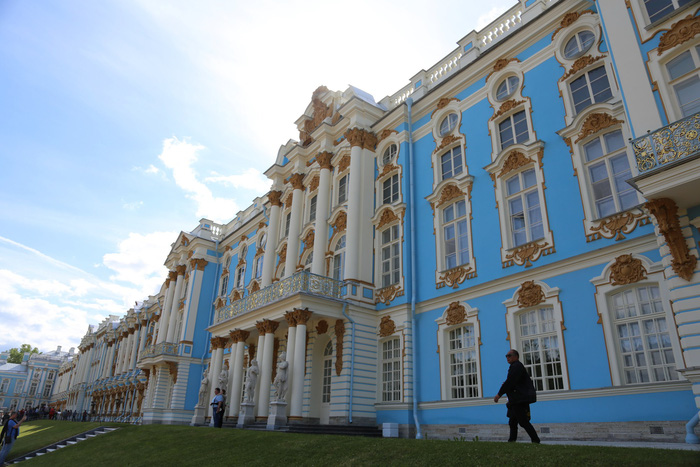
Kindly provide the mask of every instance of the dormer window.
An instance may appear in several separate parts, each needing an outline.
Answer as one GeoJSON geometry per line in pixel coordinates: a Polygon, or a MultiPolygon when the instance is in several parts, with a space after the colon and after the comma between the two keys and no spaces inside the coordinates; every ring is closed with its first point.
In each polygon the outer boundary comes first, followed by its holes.
{"type": "Polygon", "coordinates": [[[445,117],[440,124],[439,133],[440,137],[443,137],[448,134],[452,132],[455,128],[458,121],[458,117],[456,113],[451,113],[445,117]]]}
{"type": "Polygon", "coordinates": [[[564,57],[567,59],[572,60],[581,56],[590,49],[594,42],[595,36],[590,30],[584,30],[575,34],[566,44],[564,48],[564,57]]]}

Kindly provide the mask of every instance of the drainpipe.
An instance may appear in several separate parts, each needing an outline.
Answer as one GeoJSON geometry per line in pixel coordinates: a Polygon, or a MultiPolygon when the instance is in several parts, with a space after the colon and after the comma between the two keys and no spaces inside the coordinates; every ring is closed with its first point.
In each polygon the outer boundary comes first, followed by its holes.
{"type": "Polygon", "coordinates": [[[415,243],[415,189],[414,174],[415,170],[413,146],[412,125],[412,109],[413,101],[410,97],[405,101],[407,108],[408,134],[409,139],[408,149],[409,161],[408,165],[410,169],[409,176],[409,199],[410,221],[410,261],[411,305],[412,347],[411,357],[412,369],[412,393],[413,415],[414,422],[416,429],[416,439],[422,439],[420,424],[418,418],[417,383],[417,376],[418,374],[415,354],[417,349],[417,330],[415,313],[416,307],[416,285],[415,264],[416,258],[415,243]]]}
{"type": "Polygon", "coordinates": [[[700,419],[700,412],[696,412],[694,416],[686,425],[686,435],[685,442],[688,444],[700,444],[700,439],[694,432],[694,427],[699,423],[700,419]]]}
{"type": "Polygon", "coordinates": [[[355,347],[355,323],[346,312],[347,306],[347,302],[343,304],[342,314],[350,321],[351,325],[351,348],[350,377],[349,400],[348,415],[348,419],[349,423],[352,423],[353,390],[354,380],[355,347]]]}

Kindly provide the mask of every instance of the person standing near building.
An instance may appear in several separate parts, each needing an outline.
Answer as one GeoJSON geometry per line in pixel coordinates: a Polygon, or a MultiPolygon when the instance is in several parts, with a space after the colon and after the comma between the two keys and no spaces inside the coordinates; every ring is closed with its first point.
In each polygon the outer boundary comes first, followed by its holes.
{"type": "Polygon", "coordinates": [[[0,465],[3,465],[6,458],[19,434],[19,427],[27,418],[26,414],[17,422],[17,412],[12,412],[8,421],[2,430],[2,438],[3,446],[0,452],[0,465]]]}
{"type": "Polygon", "coordinates": [[[220,391],[220,388],[216,387],[215,390],[215,395],[211,403],[213,413],[212,415],[214,427],[221,428],[223,420],[223,408],[224,398],[220,391]]]}
{"type": "Polygon", "coordinates": [[[507,374],[507,378],[502,385],[498,393],[493,399],[496,404],[504,393],[508,396],[508,401],[506,405],[507,409],[507,415],[509,419],[510,433],[508,443],[517,441],[518,425],[522,426],[531,438],[532,443],[540,443],[540,440],[534,428],[530,422],[530,404],[536,402],[536,391],[533,383],[525,367],[519,360],[519,354],[515,349],[510,349],[506,355],[507,360],[510,366],[507,374]]]}

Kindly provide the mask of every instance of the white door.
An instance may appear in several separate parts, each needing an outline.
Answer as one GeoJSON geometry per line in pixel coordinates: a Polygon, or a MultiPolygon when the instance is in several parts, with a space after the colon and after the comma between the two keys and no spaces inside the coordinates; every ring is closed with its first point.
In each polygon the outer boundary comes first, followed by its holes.
{"type": "Polygon", "coordinates": [[[321,399],[320,422],[322,424],[329,424],[331,393],[331,382],[333,363],[333,347],[331,342],[329,342],[324,350],[323,365],[321,399]]]}

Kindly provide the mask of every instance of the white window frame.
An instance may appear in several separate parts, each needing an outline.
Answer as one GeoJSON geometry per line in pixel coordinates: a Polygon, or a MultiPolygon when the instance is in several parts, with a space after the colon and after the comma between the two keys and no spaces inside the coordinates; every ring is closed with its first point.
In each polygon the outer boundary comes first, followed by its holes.
{"type": "Polygon", "coordinates": [[[498,120],[497,125],[499,150],[504,152],[508,148],[516,144],[525,144],[531,140],[530,128],[530,124],[526,109],[522,108],[517,108],[514,112],[509,112],[505,117],[498,120]],[[508,127],[512,137],[511,143],[504,147],[504,142],[502,130],[502,125],[507,122],[511,123],[508,127]],[[526,133],[516,133],[516,124],[515,117],[522,115],[522,119],[519,121],[524,121],[526,126],[526,133]]]}
{"type": "MultiPolygon", "coordinates": [[[[640,261],[646,272],[646,277],[632,284],[620,285],[612,285],[613,280],[611,276],[612,266],[617,262],[613,260],[605,265],[600,276],[594,278],[590,281],[595,287],[595,300],[599,318],[597,322],[601,325],[605,340],[611,377],[613,386],[631,386],[624,383],[623,370],[618,349],[618,343],[615,330],[615,322],[611,300],[612,295],[627,289],[653,285],[658,287],[671,342],[676,365],[678,369],[684,369],[684,362],[678,333],[673,312],[669,307],[670,297],[663,272],[664,268],[662,262],[653,262],[644,255],[632,254],[633,258],[640,261]]],[[[638,383],[633,385],[673,384],[677,381],[638,383]]],[[[685,380],[682,374],[679,374],[679,381],[685,380]]]]}
{"type": "Polygon", "coordinates": [[[674,84],[689,78],[693,74],[700,77],[700,67],[680,78],[678,78],[672,82],[668,72],[667,65],[686,51],[691,51],[691,56],[696,60],[700,60],[699,53],[695,47],[700,47],[700,36],[696,36],[694,39],[681,43],[672,49],[663,51],[660,56],[656,53],[649,53],[648,67],[653,80],[656,82],[663,105],[666,112],[668,121],[671,123],[684,118],[683,114],[676,95],[674,84]]]}
{"type": "Polygon", "coordinates": [[[541,302],[533,306],[521,307],[518,303],[519,295],[522,285],[516,289],[512,298],[502,303],[506,306],[506,324],[508,332],[508,339],[510,342],[510,348],[516,349],[520,354],[520,360],[525,364],[525,359],[523,354],[522,345],[523,336],[521,336],[520,325],[520,316],[531,311],[546,308],[552,309],[555,326],[554,331],[558,341],[563,387],[555,390],[542,389],[538,389],[538,392],[552,392],[566,390],[570,390],[570,385],[565,342],[563,334],[564,326],[564,321],[561,303],[559,299],[559,289],[555,287],[551,288],[543,282],[535,280],[535,285],[539,286],[544,295],[541,302]]]}
{"type": "Polygon", "coordinates": [[[678,0],[672,0],[674,9],[652,22],[649,16],[644,0],[631,0],[629,3],[635,16],[642,42],[645,42],[652,37],[661,29],[668,29],[672,24],[676,22],[682,17],[688,14],[692,6],[692,2],[686,5],[678,7],[678,0]]]}
{"type": "Polygon", "coordinates": [[[440,288],[446,285],[456,288],[461,283],[468,279],[476,277],[476,264],[473,245],[471,191],[474,177],[470,176],[459,181],[449,180],[438,185],[437,190],[426,198],[430,202],[433,212],[436,252],[436,269],[435,274],[436,288],[440,288]],[[467,225],[467,235],[468,261],[449,269],[446,262],[446,247],[444,239],[444,210],[462,200],[465,204],[466,212],[465,218],[467,225]],[[456,279],[446,274],[450,270],[463,269],[465,274],[461,274],[456,279]]]}
{"type": "Polygon", "coordinates": [[[484,396],[480,349],[482,344],[481,339],[479,312],[479,308],[473,308],[468,304],[464,302],[455,302],[444,310],[442,315],[436,321],[438,328],[438,334],[437,332],[439,357],[441,389],[441,400],[468,400],[477,399],[484,396]],[[478,394],[472,397],[458,398],[452,397],[452,390],[450,368],[449,335],[451,331],[464,326],[472,326],[474,331],[475,347],[475,354],[477,369],[476,373],[478,380],[477,390],[478,394]],[[448,324],[449,320],[448,315],[451,306],[464,307],[464,317],[463,321],[458,323],[448,324]]]}
{"type": "Polygon", "coordinates": [[[342,205],[348,201],[349,181],[349,173],[345,173],[339,177],[337,183],[337,188],[336,205],[342,205]]]}
{"type": "Polygon", "coordinates": [[[380,271],[379,280],[380,288],[384,288],[395,285],[401,282],[401,236],[401,227],[400,223],[396,222],[387,226],[378,232],[379,240],[379,261],[380,271]],[[384,240],[384,234],[389,231],[393,233],[389,234],[390,238],[386,243],[384,240]],[[388,260],[384,258],[384,253],[388,248],[389,254],[388,260]],[[384,264],[388,264],[390,270],[384,271],[384,264]],[[387,284],[384,277],[388,275],[389,279],[387,284]],[[394,263],[398,263],[398,267],[394,267],[394,263]]]}
{"type": "Polygon", "coordinates": [[[462,115],[461,104],[456,98],[452,98],[447,104],[440,109],[435,110],[431,117],[431,124],[433,136],[436,143],[436,147],[432,155],[433,177],[433,190],[444,180],[460,180],[468,176],[468,168],[466,158],[466,138],[460,131],[462,123],[462,115]],[[443,120],[450,114],[456,114],[458,118],[454,128],[449,132],[443,135],[440,134],[440,126],[443,120]],[[452,172],[448,176],[444,176],[442,168],[442,162],[443,156],[450,155],[452,162],[452,172]],[[458,157],[462,170],[458,173],[454,173],[454,159],[458,157]],[[459,151],[459,156],[455,155],[456,151],[459,151]]]}
{"type": "Polygon", "coordinates": [[[15,394],[20,394],[23,392],[25,383],[25,380],[19,380],[15,382],[14,393],[15,394]]]}
{"type": "Polygon", "coordinates": [[[549,223],[547,206],[544,192],[545,186],[544,174],[542,168],[543,163],[544,145],[541,141],[527,146],[521,145],[510,146],[508,151],[501,152],[495,162],[485,167],[494,181],[501,231],[501,238],[502,244],[501,253],[502,263],[505,268],[514,264],[530,266],[532,262],[554,251],[554,242],[549,223]],[[512,232],[506,183],[512,176],[534,168],[536,179],[535,187],[538,193],[542,220],[543,237],[539,239],[532,239],[523,245],[515,245],[512,232]],[[521,260],[517,253],[532,243],[538,245],[538,250],[526,260],[521,260]],[[513,166],[513,160],[520,161],[513,166]]]}
{"type": "Polygon", "coordinates": [[[5,394],[8,392],[9,387],[10,383],[10,379],[8,378],[4,378],[0,384],[0,393],[5,394]]]}
{"type": "Polygon", "coordinates": [[[317,204],[318,198],[316,193],[313,193],[309,198],[309,203],[308,222],[312,223],[316,220],[317,212],[317,204]]]}
{"type": "Polygon", "coordinates": [[[391,294],[394,298],[402,293],[404,286],[403,263],[404,231],[403,216],[406,208],[404,204],[398,205],[387,206],[380,210],[378,210],[372,220],[373,225],[375,226],[374,245],[375,256],[374,261],[374,269],[375,287],[378,292],[387,289],[393,289],[391,294]],[[395,226],[398,228],[398,240],[393,240],[398,242],[399,282],[384,286],[382,279],[382,250],[383,246],[382,239],[382,235],[385,230],[395,226]]]}
{"type": "Polygon", "coordinates": [[[379,393],[378,402],[383,403],[393,403],[402,402],[403,398],[403,367],[404,363],[403,354],[403,346],[402,339],[400,334],[395,333],[379,341],[380,364],[379,369],[380,376],[378,379],[379,393]],[[398,380],[394,378],[390,381],[386,380],[385,364],[392,363],[394,366],[392,373],[396,373],[396,367],[398,367],[398,380]],[[395,347],[391,349],[393,356],[388,361],[385,357],[386,351],[383,347],[389,342],[394,343],[395,347]],[[388,392],[386,388],[387,384],[398,384],[398,389],[393,389],[388,392]],[[396,392],[398,392],[398,397],[394,397],[396,392]],[[387,399],[388,393],[391,396],[387,399]]]}
{"type": "Polygon", "coordinates": [[[343,231],[335,242],[332,250],[333,254],[329,266],[330,267],[329,276],[336,280],[343,280],[344,275],[346,248],[346,233],[343,231]],[[335,274],[337,270],[340,274],[335,274]]]}

